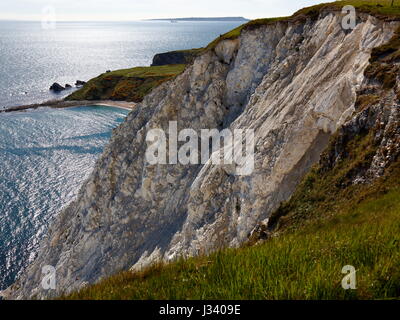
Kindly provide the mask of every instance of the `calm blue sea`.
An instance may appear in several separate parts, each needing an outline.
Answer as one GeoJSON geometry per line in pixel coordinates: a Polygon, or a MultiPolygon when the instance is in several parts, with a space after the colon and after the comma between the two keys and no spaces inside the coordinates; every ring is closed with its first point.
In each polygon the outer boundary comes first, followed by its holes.
{"type": "MultiPolygon", "coordinates": [[[[82,107],[58,110],[44,108],[28,112],[0,113],[0,291],[9,286],[28,263],[34,259],[40,240],[45,233],[52,218],[75,197],[83,181],[87,178],[104,147],[108,143],[112,130],[128,115],[126,110],[108,107],[82,107]]],[[[0,108],[43,101],[62,97],[49,94],[48,87],[54,82],[73,84],[77,80],[87,80],[109,69],[117,69],[150,64],[155,53],[173,50],[202,47],[218,36],[239,25],[234,22],[185,22],[173,24],[169,22],[93,23],[58,23],[56,30],[41,30],[41,23],[0,22],[0,108]]]]}
{"type": "Polygon", "coordinates": [[[178,23],[160,22],[96,23],[92,22],[80,23],[74,22],[57,24],[55,29],[42,29],[41,22],[0,22],[0,108],[10,106],[40,102],[61,97],[51,94],[48,90],[52,83],[57,82],[63,85],[68,83],[73,85],[77,79],[86,81],[108,70],[150,65],[153,57],[157,53],[174,50],[195,48],[204,46],[220,35],[240,25],[238,22],[182,22],[178,23]]]}
{"type": "Polygon", "coordinates": [[[27,112],[17,112],[5,114],[0,114],[0,289],[3,289],[12,282],[20,270],[33,259],[39,241],[46,230],[49,222],[61,209],[75,197],[82,183],[90,173],[97,159],[110,138],[112,129],[122,122],[128,113],[127,110],[109,107],[93,107],[64,108],[60,110],[46,108],[27,112]]]}

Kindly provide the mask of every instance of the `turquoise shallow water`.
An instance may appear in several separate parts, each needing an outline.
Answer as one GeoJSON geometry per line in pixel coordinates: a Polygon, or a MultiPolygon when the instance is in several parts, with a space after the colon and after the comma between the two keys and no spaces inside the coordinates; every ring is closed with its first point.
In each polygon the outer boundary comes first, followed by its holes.
{"type": "Polygon", "coordinates": [[[18,274],[34,257],[40,240],[46,231],[49,221],[67,204],[76,196],[82,183],[89,175],[96,161],[111,137],[112,130],[124,120],[129,111],[117,108],[96,106],[61,109],[42,109],[25,112],[17,112],[6,114],[0,114],[0,290],[10,285],[18,274]]]}

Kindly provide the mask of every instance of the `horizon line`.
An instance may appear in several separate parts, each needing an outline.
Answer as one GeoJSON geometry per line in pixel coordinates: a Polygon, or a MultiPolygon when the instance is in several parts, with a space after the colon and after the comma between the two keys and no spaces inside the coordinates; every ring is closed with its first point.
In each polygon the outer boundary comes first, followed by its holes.
{"type": "MultiPolygon", "coordinates": [[[[243,18],[243,22],[263,18],[269,18],[265,17],[247,18],[242,16],[225,16],[227,17],[220,16],[203,16],[205,17],[200,16],[198,17],[194,16],[192,17],[178,17],[170,18],[172,17],[160,18],[143,18],[121,19],[78,19],[56,19],[56,22],[126,22],[145,21],[149,22],[154,21],[164,21],[184,19],[225,19],[230,18],[234,19],[243,18]]],[[[36,22],[40,23],[43,19],[35,18],[12,18],[0,17],[0,21],[5,22],[3,21],[12,22],[36,22]]],[[[238,20],[227,20],[225,21],[213,21],[216,22],[241,22],[238,20]]],[[[191,21],[194,22],[203,22],[201,21],[191,21]]],[[[189,21],[181,21],[184,22],[191,22],[189,21]]],[[[212,20],[207,22],[213,22],[212,20]]]]}

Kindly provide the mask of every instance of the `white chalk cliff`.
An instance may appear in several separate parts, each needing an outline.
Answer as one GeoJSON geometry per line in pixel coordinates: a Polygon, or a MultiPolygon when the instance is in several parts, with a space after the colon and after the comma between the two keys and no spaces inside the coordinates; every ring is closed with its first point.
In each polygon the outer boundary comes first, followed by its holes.
{"type": "Polygon", "coordinates": [[[177,78],[157,88],[129,115],[124,123],[114,131],[112,139],[87,182],[83,186],[77,199],[59,215],[52,225],[34,263],[27,269],[22,277],[8,292],[9,298],[41,298],[75,290],[87,283],[92,283],[121,270],[144,267],[160,259],[169,261],[178,257],[208,253],[221,247],[241,245],[258,223],[265,221],[279,205],[290,197],[303,176],[319,158],[331,135],[353,116],[357,90],[363,85],[365,69],[369,63],[371,49],[388,41],[392,36],[397,24],[380,20],[366,14],[360,14],[355,30],[343,30],[341,25],[342,17],[339,12],[326,11],[321,13],[318,19],[297,19],[282,21],[244,30],[239,39],[221,41],[214,50],[207,51],[200,56],[177,78]],[[147,131],[159,127],[168,133],[169,121],[178,121],[178,129],[253,129],[255,133],[255,170],[250,176],[239,176],[234,174],[229,166],[203,165],[149,165],[145,159],[147,131]],[[48,292],[41,289],[42,269],[46,265],[53,265],[57,271],[57,290],[48,292]]]}

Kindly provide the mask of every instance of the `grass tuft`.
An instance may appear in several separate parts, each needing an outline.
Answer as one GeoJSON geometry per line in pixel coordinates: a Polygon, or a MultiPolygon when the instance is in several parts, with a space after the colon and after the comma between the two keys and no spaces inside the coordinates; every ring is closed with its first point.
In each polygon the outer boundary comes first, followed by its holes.
{"type": "Polygon", "coordinates": [[[327,218],[322,222],[318,220],[311,222],[303,229],[296,233],[290,233],[272,240],[265,244],[249,248],[224,250],[210,256],[178,261],[170,265],[157,265],[141,273],[124,272],[62,299],[82,299],[86,300],[101,299],[113,300],[194,299],[358,299],[391,299],[400,297],[400,240],[399,236],[400,224],[400,191],[398,187],[379,198],[366,200],[350,209],[341,208],[340,213],[334,217],[327,218]],[[341,281],[344,276],[341,271],[345,265],[354,265],[358,271],[358,289],[354,291],[344,291],[341,286],[341,281]]]}

